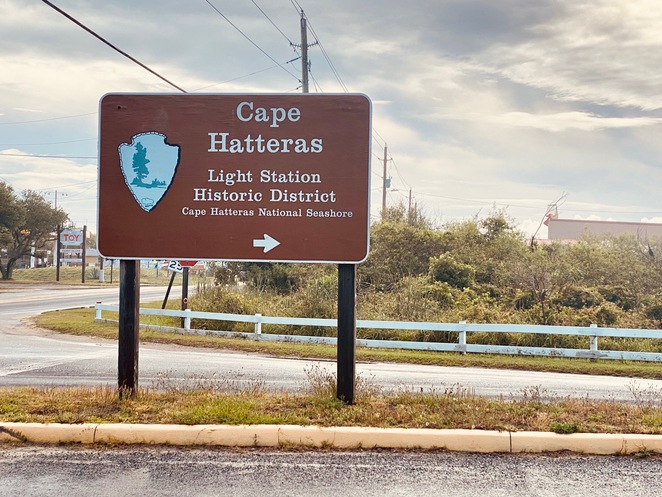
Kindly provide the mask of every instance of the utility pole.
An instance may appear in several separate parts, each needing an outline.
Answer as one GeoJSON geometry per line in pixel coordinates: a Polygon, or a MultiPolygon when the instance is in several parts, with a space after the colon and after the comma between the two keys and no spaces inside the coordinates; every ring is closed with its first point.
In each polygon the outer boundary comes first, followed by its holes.
{"type": "Polygon", "coordinates": [[[383,174],[382,197],[382,206],[381,217],[383,222],[386,209],[386,201],[387,179],[387,145],[385,142],[384,146],[383,167],[383,174]]]}
{"type": "MultiPolygon", "coordinates": [[[[356,264],[338,264],[338,302],[337,325],[337,385],[336,394],[337,398],[347,404],[354,404],[356,371],[356,264]]],[[[303,10],[301,10],[301,38],[302,60],[302,90],[304,94],[309,93],[308,76],[309,64],[308,60],[307,27],[306,19],[303,10]]]]}
{"type": "MultiPolygon", "coordinates": [[[[54,196],[54,209],[57,210],[58,206],[58,192],[59,191],[55,190],[52,192],[46,192],[47,195],[51,195],[52,193],[54,196]]],[[[67,196],[67,194],[62,192],[59,192],[59,195],[63,196],[67,196]]]]}
{"type": "Polygon", "coordinates": [[[302,64],[302,93],[309,93],[309,82],[308,73],[309,69],[308,54],[307,31],[307,23],[303,9],[302,8],[300,21],[301,29],[301,40],[302,58],[301,56],[302,64]]]}
{"type": "Polygon", "coordinates": [[[410,187],[409,191],[408,208],[408,224],[411,225],[412,223],[412,191],[410,187]]]}

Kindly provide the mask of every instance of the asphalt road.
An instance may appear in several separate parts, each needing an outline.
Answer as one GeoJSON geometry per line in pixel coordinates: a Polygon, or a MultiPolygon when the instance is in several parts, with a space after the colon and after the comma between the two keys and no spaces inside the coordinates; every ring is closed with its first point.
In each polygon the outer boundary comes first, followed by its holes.
{"type": "Polygon", "coordinates": [[[419,496],[446,495],[458,497],[543,497],[547,496],[598,497],[613,496],[646,497],[662,494],[662,458],[637,459],[628,457],[595,457],[572,455],[489,455],[435,452],[372,451],[336,452],[287,452],[266,450],[196,449],[157,447],[82,448],[78,447],[0,447],[0,497],[70,496],[127,497],[176,496],[180,497],[231,496],[295,496],[316,497],[345,495],[358,496],[419,496]]]}
{"type": "MultiPolygon", "coordinates": [[[[19,385],[44,386],[73,385],[115,385],[117,381],[117,342],[64,335],[34,328],[25,322],[26,318],[47,310],[94,305],[96,301],[117,303],[117,289],[97,289],[88,287],[24,288],[0,286],[0,386],[19,385]]],[[[612,399],[631,402],[637,397],[658,396],[662,390],[662,381],[566,374],[377,363],[359,363],[356,370],[360,378],[387,391],[402,389],[425,391],[463,390],[482,396],[520,396],[532,390],[543,397],[566,396],[612,399]]],[[[320,372],[335,372],[335,362],[295,360],[265,357],[255,354],[247,354],[174,346],[142,344],[140,350],[140,385],[148,387],[215,385],[243,388],[257,384],[273,389],[296,390],[306,385],[309,377],[320,372]]],[[[165,287],[142,287],[141,301],[161,300],[165,293],[165,287]]],[[[173,289],[174,296],[182,290],[173,289]]]]}

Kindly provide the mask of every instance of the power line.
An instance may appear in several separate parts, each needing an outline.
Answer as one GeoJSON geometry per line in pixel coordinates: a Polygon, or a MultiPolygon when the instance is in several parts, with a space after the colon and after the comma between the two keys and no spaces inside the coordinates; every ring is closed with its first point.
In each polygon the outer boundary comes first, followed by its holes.
{"type": "Polygon", "coordinates": [[[319,46],[325,58],[336,78],[345,92],[349,93],[349,90],[345,84],[342,80],[339,73],[335,67],[319,38],[316,33],[308,17],[308,28],[315,39],[316,42],[319,46]]]}
{"type": "Polygon", "coordinates": [[[319,92],[323,92],[322,88],[321,87],[314,76],[312,72],[312,71],[309,70],[310,76],[313,81],[314,84],[317,91],[319,92]]]}
{"type": "Polygon", "coordinates": [[[295,0],[291,0],[291,2],[297,13],[298,15],[303,10],[299,4],[295,0]]]}
{"type": "Polygon", "coordinates": [[[86,141],[96,141],[98,138],[91,138],[87,139],[82,139],[65,141],[55,142],[31,143],[10,143],[4,144],[0,143],[0,146],[35,146],[48,145],[65,144],[76,143],[86,141]]]}
{"type": "Polygon", "coordinates": [[[384,147],[384,143],[386,143],[386,140],[373,128],[372,132],[380,138],[382,143],[380,144],[378,140],[373,136],[373,137],[382,148],[384,147]]]}
{"type": "Polygon", "coordinates": [[[88,116],[97,114],[97,112],[93,112],[91,113],[82,114],[67,116],[57,117],[53,118],[49,118],[34,120],[21,121],[9,122],[0,122],[0,125],[11,125],[22,124],[35,123],[51,121],[65,119],[88,116]]]}
{"type": "Polygon", "coordinates": [[[212,4],[210,0],[205,0],[207,4],[229,23],[232,27],[236,30],[254,46],[266,56],[280,67],[291,76],[300,81],[298,77],[292,73],[286,68],[272,57],[265,51],[259,46],[248,36],[223,14],[217,7],[212,4]]]}
{"type": "Polygon", "coordinates": [[[291,45],[293,45],[293,43],[285,34],[274,22],[255,1],[256,0],[251,0],[252,2],[256,7],[267,19],[280,33],[289,43],[291,45]]]}
{"type": "Polygon", "coordinates": [[[93,183],[97,183],[97,179],[93,180],[82,182],[64,185],[53,187],[55,189],[61,189],[68,188],[76,186],[85,185],[93,183]]]}
{"type": "Polygon", "coordinates": [[[0,156],[5,156],[27,158],[46,158],[69,159],[97,159],[97,156],[72,156],[50,155],[36,155],[24,154],[4,153],[0,153],[0,156]]]}
{"type": "MultiPolygon", "coordinates": [[[[279,67],[279,65],[274,65],[267,68],[261,69],[245,75],[237,77],[217,83],[212,84],[204,87],[198,88],[192,91],[200,91],[205,89],[235,81],[241,79],[255,75],[275,68],[279,67]]],[[[296,57],[292,59],[285,62],[284,64],[289,64],[298,60],[301,57],[296,57]]]]}
{"type": "Polygon", "coordinates": [[[171,86],[179,90],[184,93],[188,93],[186,91],[147,66],[130,55],[117,47],[73,17],[49,1],[47,0],[43,0],[41,1],[50,7],[83,29],[104,43],[111,48],[146,70],[148,71],[171,86]]]}
{"type": "Polygon", "coordinates": [[[405,181],[396,164],[395,161],[391,155],[390,158],[392,165],[401,181],[409,188],[411,189],[411,186],[405,181]]]}

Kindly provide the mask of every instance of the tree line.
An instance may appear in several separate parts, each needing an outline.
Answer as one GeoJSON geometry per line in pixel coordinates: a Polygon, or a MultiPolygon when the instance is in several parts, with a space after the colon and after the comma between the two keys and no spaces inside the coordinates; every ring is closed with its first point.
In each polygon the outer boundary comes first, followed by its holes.
{"type": "Polygon", "coordinates": [[[11,279],[16,263],[26,256],[42,254],[48,242],[55,239],[55,232],[58,225],[64,225],[69,219],[68,214],[61,208],[55,209],[37,192],[30,190],[23,191],[20,195],[15,192],[12,186],[0,180],[0,275],[3,280],[11,279]]]}
{"type": "MultiPolygon", "coordinates": [[[[659,291],[662,278],[662,241],[626,236],[582,239],[573,243],[544,240],[532,244],[503,211],[495,211],[485,216],[435,226],[419,212],[412,216],[402,205],[387,209],[380,222],[372,224],[369,259],[358,267],[358,317],[364,319],[449,322],[498,323],[582,326],[594,325],[635,328],[656,328],[662,326],[662,298],[659,291]]],[[[336,317],[337,269],[331,265],[294,265],[263,263],[233,263],[217,267],[215,273],[216,287],[198,301],[208,310],[308,317],[336,317]]]]}

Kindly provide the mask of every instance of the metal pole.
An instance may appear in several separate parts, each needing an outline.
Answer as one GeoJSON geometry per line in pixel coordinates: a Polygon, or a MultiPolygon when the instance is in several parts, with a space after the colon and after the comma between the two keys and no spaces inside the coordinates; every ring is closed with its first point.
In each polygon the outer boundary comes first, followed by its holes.
{"type": "Polygon", "coordinates": [[[121,397],[132,397],[136,395],[138,384],[139,347],[139,312],[140,290],[140,270],[139,261],[133,260],[120,260],[119,314],[119,336],[118,359],[118,389],[121,397]]]}
{"type": "Polygon", "coordinates": [[[162,309],[165,309],[166,307],[169,296],[176,274],[173,270],[167,290],[162,305],[162,309]]]}
{"type": "Polygon", "coordinates": [[[60,262],[61,264],[60,257],[61,247],[60,245],[61,227],[62,226],[58,225],[56,231],[57,236],[56,245],[56,254],[55,258],[56,270],[56,281],[59,282],[60,280],[60,262]]]}
{"type": "Polygon", "coordinates": [[[338,335],[337,346],[337,398],[348,404],[354,404],[355,388],[355,377],[356,361],[355,357],[356,339],[356,264],[338,264],[338,326],[337,331],[338,335]]]}
{"type": "Polygon", "coordinates": [[[302,89],[303,93],[308,93],[309,91],[308,64],[309,66],[308,57],[307,30],[307,24],[303,9],[301,11],[301,38],[302,58],[301,56],[302,64],[302,89]]]}
{"type": "MultiPolygon", "coordinates": [[[[184,311],[187,309],[188,299],[188,287],[189,267],[183,267],[182,276],[182,293],[181,310],[184,311]]],[[[185,322],[186,318],[182,317],[181,320],[181,327],[185,329],[185,322]]]]}
{"type": "Polygon", "coordinates": [[[87,228],[84,224],[82,234],[83,232],[82,239],[83,237],[82,244],[82,250],[81,254],[82,260],[82,282],[84,285],[85,281],[86,259],[86,238],[87,228]]]}
{"type": "Polygon", "coordinates": [[[381,217],[383,222],[386,209],[386,200],[387,178],[387,146],[385,143],[384,147],[383,168],[383,177],[382,200],[382,206],[381,217]]]}

